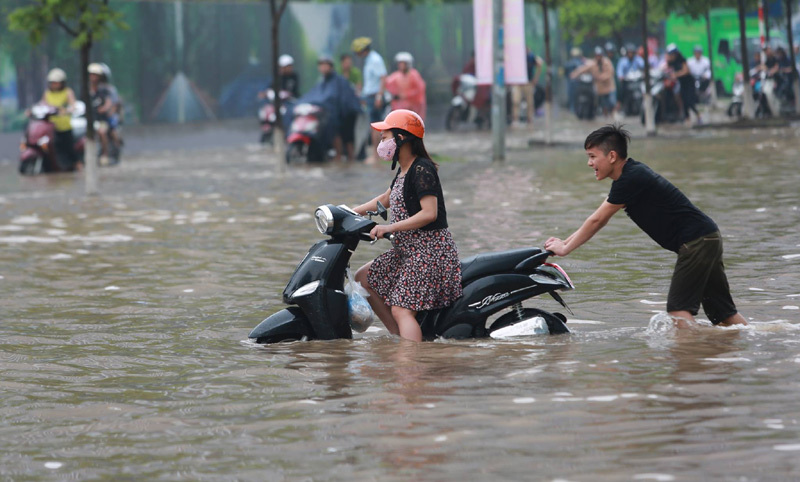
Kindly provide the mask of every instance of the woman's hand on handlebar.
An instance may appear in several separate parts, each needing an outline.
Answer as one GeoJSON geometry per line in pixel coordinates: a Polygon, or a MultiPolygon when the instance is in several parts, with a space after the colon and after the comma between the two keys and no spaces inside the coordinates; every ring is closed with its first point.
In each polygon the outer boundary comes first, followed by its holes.
{"type": "Polygon", "coordinates": [[[370,236],[374,239],[379,239],[385,237],[387,235],[392,233],[391,225],[383,225],[379,224],[374,227],[370,232],[370,236]]]}

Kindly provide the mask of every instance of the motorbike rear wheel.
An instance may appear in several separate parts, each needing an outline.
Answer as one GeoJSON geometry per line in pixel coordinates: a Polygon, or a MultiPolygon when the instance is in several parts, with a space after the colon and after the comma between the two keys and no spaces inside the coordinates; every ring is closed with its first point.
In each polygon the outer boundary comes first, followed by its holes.
{"type": "Polygon", "coordinates": [[[539,316],[543,318],[547,324],[551,335],[558,334],[570,333],[569,329],[565,326],[566,318],[562,313],[552,313],[542,310],[534,308],[523,308],[521,315],[515,311],[507,313],[496,320],[487,330],[491,333],[505,327],[510,326],[524,320],[539,316]]]}
{"type": "Polygon", "coordinates": [[[301,142],[295,142],[287,146],[286,155],[285,155],[287,164],[305,164],[308,160],[308,146],[301,142]]]}
{"type": "Polygon", "coordinates": [[[448,111],[446,116],[445,123],[445,127],[447,131],[453,131],[458,130],[461,123],[462,114],[460,106],[451,106],[448,111]]]}

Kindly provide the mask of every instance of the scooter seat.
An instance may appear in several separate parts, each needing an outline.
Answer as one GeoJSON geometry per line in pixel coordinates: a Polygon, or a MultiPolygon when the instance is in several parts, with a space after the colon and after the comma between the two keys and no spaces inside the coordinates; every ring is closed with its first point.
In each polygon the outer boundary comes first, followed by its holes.
{"type": "Polygon", "coordinates": [[[524,260],[542,252],[541,248],[524,248],[520,249],[499,252],[480,254],[465,259],[461,261],[462,279],[462,285],[465,285],[471,281],[480,277],[501,272],[511,272],[518,264],[524,260]]]}

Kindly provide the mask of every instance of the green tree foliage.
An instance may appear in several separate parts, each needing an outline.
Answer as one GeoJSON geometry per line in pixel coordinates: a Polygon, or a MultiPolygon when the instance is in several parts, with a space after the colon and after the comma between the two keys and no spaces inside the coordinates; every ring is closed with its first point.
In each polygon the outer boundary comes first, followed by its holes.
{"type": "MultiPolygon", "coordinates": [[[[641,21],[641,6],[640,2],[628,0],[609,0],[601,2],[594,0],[561,0],[558,4],[562,29],[565,35],[572,39],[572,43],[579,44],[589,37],[604,38],[614,38],[619,41],[623,30],[630,27],[637,27],[641,21]]],[[[648,6],[648,21],[649,25],[655,25],[664,19],[667,11],[664,1],[649,1],[648,6]]]]}
{"type": "MultiPolygon", "coordinates": [[[[87,69],[93,42],[104,37],[108,32],[110,27],[127,28],[120,14],[109,7],[108,0],[36,0],[13,10],[8,17],[9,29],[26,33],[30,42],[34,45],[41,44],[49,29],[53,24],[57,25],[73,38],[71,46],[80,51],[81,85],[81,99],[90,106],[87,69]]],[[[94,136],[93,117],[92,109],[87,109],[87,135],[91,140],[94,136]]]]}
{"type": "Polygon", "coordinates": [[[32,44],[37,45],[41,43],[49,27],[53,24],[58,25],[73,37],[72,46],[77,49],[104,37],[112,25],[121,28],[126,28],[120,13],[116,12],[109,7],[108,0],[38,0],[29,5],[16,8],[9,16],[9,25],[12,30],[25,32],[32,44]]]}

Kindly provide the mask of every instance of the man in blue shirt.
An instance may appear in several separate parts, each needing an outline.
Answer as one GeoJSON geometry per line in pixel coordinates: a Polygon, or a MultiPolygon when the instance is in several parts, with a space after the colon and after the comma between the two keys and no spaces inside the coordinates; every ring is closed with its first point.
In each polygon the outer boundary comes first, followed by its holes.
{"type": "MultiPolygon", "coordinates": [[[[352,41],[351,50],[364,61],[363,71],[362,100],[366,106],[370,123],[384,120],[385,104],[384,94],[385,88],[385,80],[388,73],[383,58],[371,48],[371,39],[367,37],[360,37],[352,41]]],[[[381,133],[371,129],[372,146],[377,146],[381,133]]],[[[374,152],[365,162],[374,163],[378,161],[374,152]]]]}
{"type": "Polygon", "coordinates": [[[619,62],[617,66],[617,76],[620,81],[622,81],[628,73],[638,71],[643,71],[644,67],[644,60],[637,55],[633,45],[629,45],[625,47],[625,55],[619,62]]]}
{"type": "Polygon", "coordinates": [[[621,49],[623,56],[618,63],[616,69],[617,80],[620,87],[617,107],[619,112],[621,106],[626,102],[625,96],[629,94],[626,84],[626,76],[630,73],[644,71],[644,61],[641,56],[636,55],[636,48],[633,44],[628,44],[621,49]]]}

